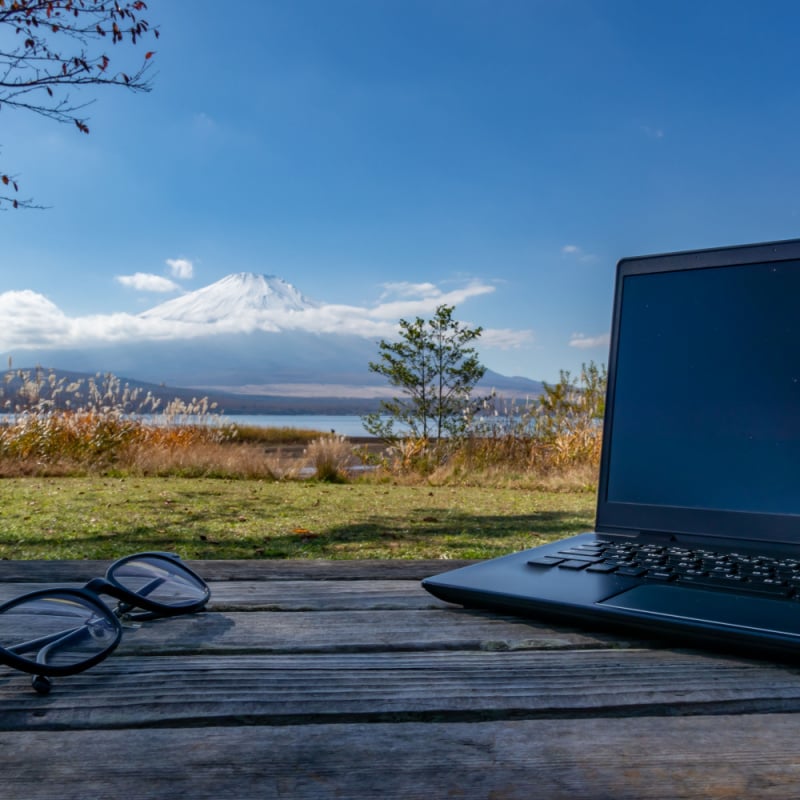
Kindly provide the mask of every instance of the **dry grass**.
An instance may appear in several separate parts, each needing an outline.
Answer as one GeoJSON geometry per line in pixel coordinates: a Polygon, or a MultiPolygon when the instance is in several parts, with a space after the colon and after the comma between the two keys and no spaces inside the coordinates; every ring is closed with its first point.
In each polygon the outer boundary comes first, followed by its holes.
{"type": "Polygon", "coordinates": [[[117,471],[132,475],[145,476],[219,477],[249,479],[274,480],[286,474],[266,456],[263,448],[250,444],[210,442],[206,441],[188,447],[172,448],[155,448],[146,443],[138,444],[128,449],[124,462],[118,465],[117,471]]]}
{"type": "Polygon", "coordinates": [[[330,482],[343,482],[347,480],[348,474],[352,467],[355,466],[356,460],[353,447],[344,436],[329,435],[320,437],[311,442],[305,453],[313,465],[314,477],[319,480],[330,482]]]}
{"type": "MultiPolygon", "coordinates": [[[[321,435],[319,431],[309,430],[288,426],[266,428],[254,425],[243,425],[239,423],[235,423],[228,428],[231,438],[244,443],[260,444],[269,447],[293,446],[298,445],[308,445],[321,435]]],[[[225,420],[224,415],[220,420],[225,420]]]]}
{"type": "Polygon", "coordinates": [[[106,475],[213,477],[270,480],[314,479],[327,482],[363,481],[389,481],[404,485],[488,485],[562,491],[585,490],[595,486],[602,432],[596,422],[597,406],[585,404],[586,395],[572,390],[568,381],[549,388],[548,401],[510,410],[475,423],[474,436],[443,440],[407,439],[388,443],[383,447],[355,447],[344,437],[286,427],[274,429],[227,425],[203,397],[188,404],[177,400],[167,405],[155,418],[141,414],[156,407],[151,397],[140,398],[112,376],[90,380],[88,386],[66,385],[39,373],[8,373],[2,393],[7,408],[14,409],[9,421],[0,426],[0,477],[29,476],[106,475]],[[72,400],[83,399],[84,405],[73,409],[72,400]],[[353,469],[365,464],[373,469],[365,471],[353,469]]]}

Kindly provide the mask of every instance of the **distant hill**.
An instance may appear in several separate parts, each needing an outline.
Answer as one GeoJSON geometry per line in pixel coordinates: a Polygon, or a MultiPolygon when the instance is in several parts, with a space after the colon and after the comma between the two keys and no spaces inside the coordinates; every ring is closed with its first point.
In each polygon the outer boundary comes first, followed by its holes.
{"type": "MultiPolygon", "coordinates": [[[[211,388],[173,386],[165,383],[157,384],[111,373],[118,379],[123,390],[137,391],[140,398],[150,394],[160,400],[160,408],[176,399],[189,403],[204,397],[211,403],[215,403],[217,410],[229,415],[268,414],[332,414],[336,415],[365,414],[379,409],[381,397],[389,397],[396,394],[387,388],[379,395],[364,396],[325,394],[325,386],[316,387],[316,393],[298,394],[262,394],[255,392],[234,392],[211,388]]],[[[69,399],[74,407],[86,402],[89,379],[100,381],[103,377],[102,373],[88,373],[52,368],[40,368],[44,382],[41,397],[49,399],[51,395],[47,382],[51,374],[57,385],[63,378],[66,384],[81,382],[81,389],[71,393],[69,399]]],[[[21,379],[15,378],[6,382],[0,390],[0,403],[14,396],[21,385],[21,379]]],[[[477,391],[487,393],[494,387],[502,398],[503,376],[496,376],[501,380],[494,386],[482,385],[477,391]]],[[[18,370],[33,375],[36,371],[36,366],[18,370]]],[[[349,387],[335,387],[341,391],[349,387]]],[[[529,397],[538,396],[539,392],[529,397]]]]}
{"type": "MultiPolygon", "coordinates": [[[[121,391],[137,393],[138,401],[128,405],[129,411],[137,411],[140,400],[150,394],[160,401],[159,409],[176,399],[189,403],[204,398],[216,405],[216,411],[231,415],[266,414],[363,414],[379,409],[379,399],[375,398],[241,394],[216,390],[204,391],[198,389],[151,383],[111,373],[119,382],[121,391]]],[[[63,408],[68,398],[72,407],[79,407],[87,402],[89,381],[100,383],[105,379],[103,374],[79,372],[49,368],[37,368],[42,380],[40,396],[44,399],[53,399],[50,380],[57,386],[80,383],[80,388],[57,396],[56,405],[63,408]]],[[[14,377],[4,383],[0,389],[0,402],[12,401],[21,387],[22,379],[14,377]]],[[[37,367],[13,369],[35,377],[37,367]]]]}

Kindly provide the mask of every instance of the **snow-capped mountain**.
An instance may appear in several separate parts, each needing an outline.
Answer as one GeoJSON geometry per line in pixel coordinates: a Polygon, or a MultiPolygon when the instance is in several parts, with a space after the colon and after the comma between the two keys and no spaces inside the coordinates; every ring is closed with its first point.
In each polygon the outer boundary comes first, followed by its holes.
{"type": "MultiPolygon", "coordinates": [[[[128,335],[105,339],[98,337],[77,343],[0,353],[21,367],[38,365],[83,373],[108,372],[131,379],[172,386],[264,396],[373,398],[391,392],[384,378],[368,370],[370,361],[376,360],[379,340],[391,334],[393,327],[388,322],[371,318],[367,311],[352,325],[360,310],[351,306],[331,306],[308,299],[299,290],[278,276],[239,272],[218,281],[115,323],[126,328],[128,335]]],[[[495,388],[506,396],[532,396],[541,392],[541,384],[522,378],[511,378],[488,372],[481,387],[495,388]]]]}
{"type": "Polygon", "coordinates": [[[242,319],[257,314],[272,312],[296,312],[318,307],[319,304],[305,297],[292,285],[277,276],[242,272],[229,275],[210,285],[161,304],[138,315],[145,319],[158,319],[197,323],[211,323],[229,319],[242,319]]]}

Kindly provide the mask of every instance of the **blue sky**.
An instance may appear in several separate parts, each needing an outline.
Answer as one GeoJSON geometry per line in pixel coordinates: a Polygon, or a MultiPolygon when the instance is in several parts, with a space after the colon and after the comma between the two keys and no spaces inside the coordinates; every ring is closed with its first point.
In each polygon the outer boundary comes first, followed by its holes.
{"type": "MultiPolygon", "coordinates": [[[[47,211],[0,212],[0,351],[24,363],[24,344],[56,320],[74,321],[99,336],[112,324],[118,337],[132,315],[237,271],[277,274],[323,305],[360,309],[367,319],[390,307],[401,316],[424,315],[442,301],[456,302],[456,318],[485,328],[480,350],[485,364],[499,372],[549,380],[587,360],[606,361],[615,263],[624,256],[800,236],[800,59],[797,54],[800,6],[790,2],[611,0],[246,0],[228,9],[214,0],[149,0],[149,19],[162,30],[155,47],[153,92],[137,96],[120,90],[94,93],[89,136],[33,115],[2,109],[0,162],[47,211]]],[[[132,55],[111,52],[121,67],[132,55]]]]}

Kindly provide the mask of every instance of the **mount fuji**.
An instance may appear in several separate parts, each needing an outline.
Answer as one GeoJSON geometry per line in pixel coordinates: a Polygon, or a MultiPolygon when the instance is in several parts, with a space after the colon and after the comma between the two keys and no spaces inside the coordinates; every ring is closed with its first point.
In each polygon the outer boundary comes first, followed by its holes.
{"type": "MultiPolygon", "coordinates": [[[[241,272],[227,276],[210,285],[158,305],[133,317],[138,334],[119,341],[96,341],[74,346],[51,347],[14,353],[14,361],[78,373],[108,372],[140,382],[252,396],[323,398],[379,398],[395,394],[383,377],[370,372],[367,364],[378,356],[377,342],[393,330],[397,321],[367,320],[376,334],[366,336],[362,325],[357,332],[348,332],[348,318],[364,310],[323,304],[305,296],[293,286],[278,276],[241,272]]],[[[507,397],[532,396],[541,393],[541,383],[522,378],[509,378],[488,371],[480,388],[494,388],[507,397]]]]}
{"type": "Polygon", "coordinates": [[[295,312],[318,308],[320,304],[305,297],[293,286],[277,276],[242,272],[229,275],[208,286],[161,304],[138,315],[144,319],[158,319],[198,323],[213,323],[228,319],[240,319],[244,317],[262,316],[265,320],[276,313],[295,312]]]}

